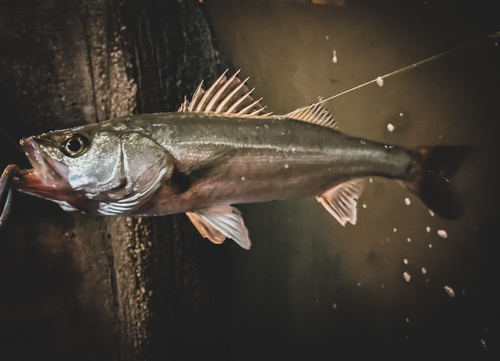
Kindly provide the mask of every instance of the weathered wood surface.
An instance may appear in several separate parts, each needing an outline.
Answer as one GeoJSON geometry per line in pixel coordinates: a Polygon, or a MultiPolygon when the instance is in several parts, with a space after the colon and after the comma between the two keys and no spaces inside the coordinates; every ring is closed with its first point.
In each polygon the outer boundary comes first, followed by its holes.
{"type": "MultiPolygon", "coordinates": [[[[51,359],[56,360],[176,360],[220,355],[224,347],[224,330],[227,323],[225,308],[228,297],[227,246],[213,246],[200,237],[184,215],[143,219],[112,218],[62,212],[56,204],[15,193],[14,206],[8,223],[0,232],[0,311],[2,359],[29,360],[51,359]]],[[[185,95],[190,95],[202,78],[209,82],[215,79],[219,57],[203,5],[196,1],[73,0],[13,1],[1,0],[0,6],[0,127],[15,141],[22,137],[58,128],[97,122],[125,114],[175,110],[185,95]]],[[[0,166],[12,163],[28,168],[27,160],[4,135],[0,135],[0,166]]]]}

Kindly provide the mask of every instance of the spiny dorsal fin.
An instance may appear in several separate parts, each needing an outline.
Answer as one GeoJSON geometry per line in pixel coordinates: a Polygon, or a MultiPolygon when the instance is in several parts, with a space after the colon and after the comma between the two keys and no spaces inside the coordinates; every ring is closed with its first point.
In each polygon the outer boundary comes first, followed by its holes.
{"type": "Polygon", "coordinates": [[[320,103],[321,99],[318,100],[318,101],[308,106],[302,107],[291,112],[285,115],[286,117],[315,124],[335,129],[337,126],[335,121],[333,117],[327,109],[320,103]]]}
{"type": "Polygon", "coordinates": [[[265,113],[265,108],[260,103],[261,99],[254,101],[250,94],[253,90],[249,90],[245,83],[248,79],[242,81],[237,77],[239,70],[228,80],[226,77],[227,69],[214,83],[206,92],[202,87],[203,82],[199,85],[192,98],[191,103],[185,99],[183,104],[179,108],[178,112],[204,112],[214,114],[224,115],[253,116],[267,116],[272,113],[265,113]]]}

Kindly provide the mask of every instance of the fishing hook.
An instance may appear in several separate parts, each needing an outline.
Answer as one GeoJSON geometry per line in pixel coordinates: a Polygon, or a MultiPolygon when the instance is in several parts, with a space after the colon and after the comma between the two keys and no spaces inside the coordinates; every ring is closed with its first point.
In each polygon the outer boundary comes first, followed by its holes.
{"type": "Polygon", "coordinates": [[[16,165],[12,164],[6,167],[0,179],[0,228],[5,222],[10,212],[11,207],[12,191],[10,188],[10,184],[13,177],[14,177],[15,173],[18,169],[16,165]]]}

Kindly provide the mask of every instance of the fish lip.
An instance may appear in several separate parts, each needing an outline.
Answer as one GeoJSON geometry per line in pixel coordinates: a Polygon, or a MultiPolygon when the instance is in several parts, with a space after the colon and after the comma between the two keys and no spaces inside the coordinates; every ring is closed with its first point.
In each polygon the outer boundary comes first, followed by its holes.
{"type": "Polygon", "coordinates": [[[47,156],[43,150],[41,149],[39,144],[34,137],[31,137],[20,140],[21,145],[25,151],[28,159],[33,167],[34,174],[38,177],[42,184],[47,187],[69,187],[67,180],[68,167],[62,163],[47,156]]]}

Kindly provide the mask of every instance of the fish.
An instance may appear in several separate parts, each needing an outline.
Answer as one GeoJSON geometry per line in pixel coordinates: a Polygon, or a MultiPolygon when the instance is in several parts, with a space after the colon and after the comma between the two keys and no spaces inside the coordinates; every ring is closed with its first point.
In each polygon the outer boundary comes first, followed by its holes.
{"type": "Polygon", "coordinates": [[[445,219],[454,220],[459,218],[462,211],[450,188],[450,179],[473,148],[466,146],[423,146],[412,149],[354,137],[339,131],[335,120],[321,100],[283,115],[272,115],[261,103],[262,99],[254,100],[248,87],[238,76],[239,71],[228,79],[225,71],[206,91],[202,81],[189,101],[185,98],[177,112],[125,116],[103,122],[50,132],[22,139],[20,143],[33,168],[24,170],[10,168],[11,180],[9,188],[56,202],[66,211],[78,211],[116,216],[156,216],[185,213],[202,236],[218,245],[228,237],[247,250],[251,243],[241,212],[233,205],[301,197],[315,197],[342,226],[357,223],[357,201],[362,193],[367,177],[382,177],[397,181],[417,197],[432,211],[445,219]]]}

